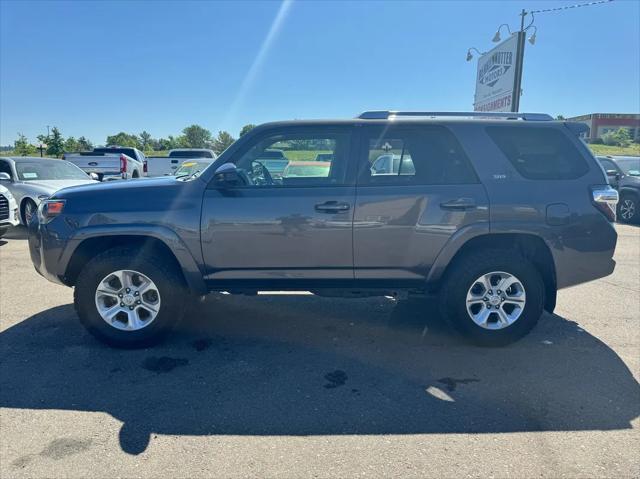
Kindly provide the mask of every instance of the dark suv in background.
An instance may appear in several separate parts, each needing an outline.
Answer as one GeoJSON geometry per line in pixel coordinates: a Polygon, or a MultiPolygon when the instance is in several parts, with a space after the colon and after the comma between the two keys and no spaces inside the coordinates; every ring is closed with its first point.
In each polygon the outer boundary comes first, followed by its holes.
{"type": "Polygon", "coordinates": [[[260,290],[307,290],[319,295],[351,297],[374,295],[437,295],[442,315],[470,340],[482,345],[503,345],[522,337],[535,325],[544,310],[553,311],[558,289],[606,276],[614,270],[613,257],[617,236],[613,225],[618,194],[608,184],[602,168],[578,136],[583,125],[552,120],[548,115],[507,113],[448,113],[375,111],[344,121],[296,121],[265,124],[244,135],[198,176],[160,178],[137,182],[115,182],[62,190],[40,206],[38,218],[30,224],[29,244],[34,267],[49,280],[75,287],[74,302],[81,321],[96,338],[118,347],[136,347],[157,342],[181,318],[186,302],[212,291],[251,295],[260,290]],[[309,175],[275,176],[263,159],[265,151],[280,150],[288,161],[314,161],[322,153],[330,164],[329,168],[309,168],[309,175]],[[393,168],[376,168],[379,157],[393,158],[393,168]]]}
{"type": "Polygon", "coordinates": [[[638,223],[640,220],[640,157],[615,157],[609,156],[605,157],[599,156],[598,159],[605,170],[610,183],[615,189],[619,191],[620,198],[617,212],[618,220],[627,223],[638,223]]]}

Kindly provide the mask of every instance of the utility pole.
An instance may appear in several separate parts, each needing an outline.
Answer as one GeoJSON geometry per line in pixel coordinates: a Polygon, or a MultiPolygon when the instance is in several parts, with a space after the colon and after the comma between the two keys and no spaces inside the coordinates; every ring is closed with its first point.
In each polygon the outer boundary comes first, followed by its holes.
{"type": "Polygon", "coordinates": [[[525,9],[522,9],[520,16],[521,16],[521,27],[517,34],[517,41],[516,58],[514,80],[514,86],[512,96],[511,112],[518,112],[520,102],[522,81],[523,69],[523,62],[526,32],[524,26],[525,18],[528,13],[525,9]]]}

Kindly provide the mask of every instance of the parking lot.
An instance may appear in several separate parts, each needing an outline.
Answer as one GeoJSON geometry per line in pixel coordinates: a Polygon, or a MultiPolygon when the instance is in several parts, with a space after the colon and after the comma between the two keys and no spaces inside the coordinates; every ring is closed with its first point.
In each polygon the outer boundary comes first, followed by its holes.
{"type": "Polygon", "coordinates": [[[0,242],[0,477],[242,477],[343,477],[347,476],[460,477],[638,477],[640,441],[640,227],[618,226],[617,268],[613,276],[560,292],[556,315],[545,315],[536,329],[522,341],[502,349],[484,349],[466,345],[437,319],[430,301],[395,302],[384,298],[348,300],[296,295],[241,297],[214,295],[191,307],[188,316],[168,342],[153,349],[132,351],[112,350],[95,341],[79,324],[72,306],[72,290],[40,279],[30,262],[23,228],[15,230],[0,242]]]}

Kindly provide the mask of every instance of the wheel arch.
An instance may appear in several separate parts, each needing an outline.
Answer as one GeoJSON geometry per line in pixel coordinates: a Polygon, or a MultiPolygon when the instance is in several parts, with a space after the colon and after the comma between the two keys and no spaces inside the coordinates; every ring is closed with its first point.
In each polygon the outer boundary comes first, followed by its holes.
{"type": "Polygon", "coordinates": [[[63,253],[61,258],[59,276],[65,285],[74,286],[83,265],[97,254],[111,248],[122,246],[137,248],[158,255],[163,255],[177,267],[190,290],[199,295],[207,293],[202,274],[194,259],[174,232],[175,238],[168,237],[157,232],[142,232],[138,231],[104,232],[95,231],[90,234],[83,234],[81,238],[70,241],[73,246],[67,248],[63,253]]]}
{"type": "Polygon", "coordinates": [[[633,188],[627,187],[623,187],[619,189],[620,198],[621,198],[626,195],[631,196],[637,199],[640,199],[640,190],[633,188]]]}
{"type": "Polygon", "coordinates": [[[544,309],[549,312],[553,312],[556,304],[557,290],[556,270],[552,254],[547,244],[541,237],[534,234],[520,233],[489,233],[475,236],[464,242],[451,256],[446,266],[441,271],[439,277],[430,277],[431,288],[436,290],[441,280],[447,273],[455,262],[462,261],[467,253],[481,249],[493,249],[500,248],[514,250],[532,263],[540,273],[543,279],[545,292],[544,309]]]}
{"type": "Polygon", "coordinates": [[[38,205],[38,201],[37,201],[33,198],[27,195],[26,195],[20,200],[19,211],[20,221],[23,225],[27,226],[27,224],[24,217],[24,210],[26,206],[26,203],[29,201],[33,202],[35,205],[37,209],[38,205]]]}

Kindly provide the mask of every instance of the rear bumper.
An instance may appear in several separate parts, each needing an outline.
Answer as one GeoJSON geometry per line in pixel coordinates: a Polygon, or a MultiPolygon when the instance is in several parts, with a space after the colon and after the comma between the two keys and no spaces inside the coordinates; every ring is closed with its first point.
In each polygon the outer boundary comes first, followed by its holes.
{"type": "Polygon", "coordinates": [[[579,236],[572,237],[568,235],[551,248],[555,263],[558,289],[564,288],[591,281],[610,275],[615,269],[616,263],[613,258],[617,241],[617,233],[614,225],[608,222],[602,217],[597,227],[581,231],[579,236]]]}

